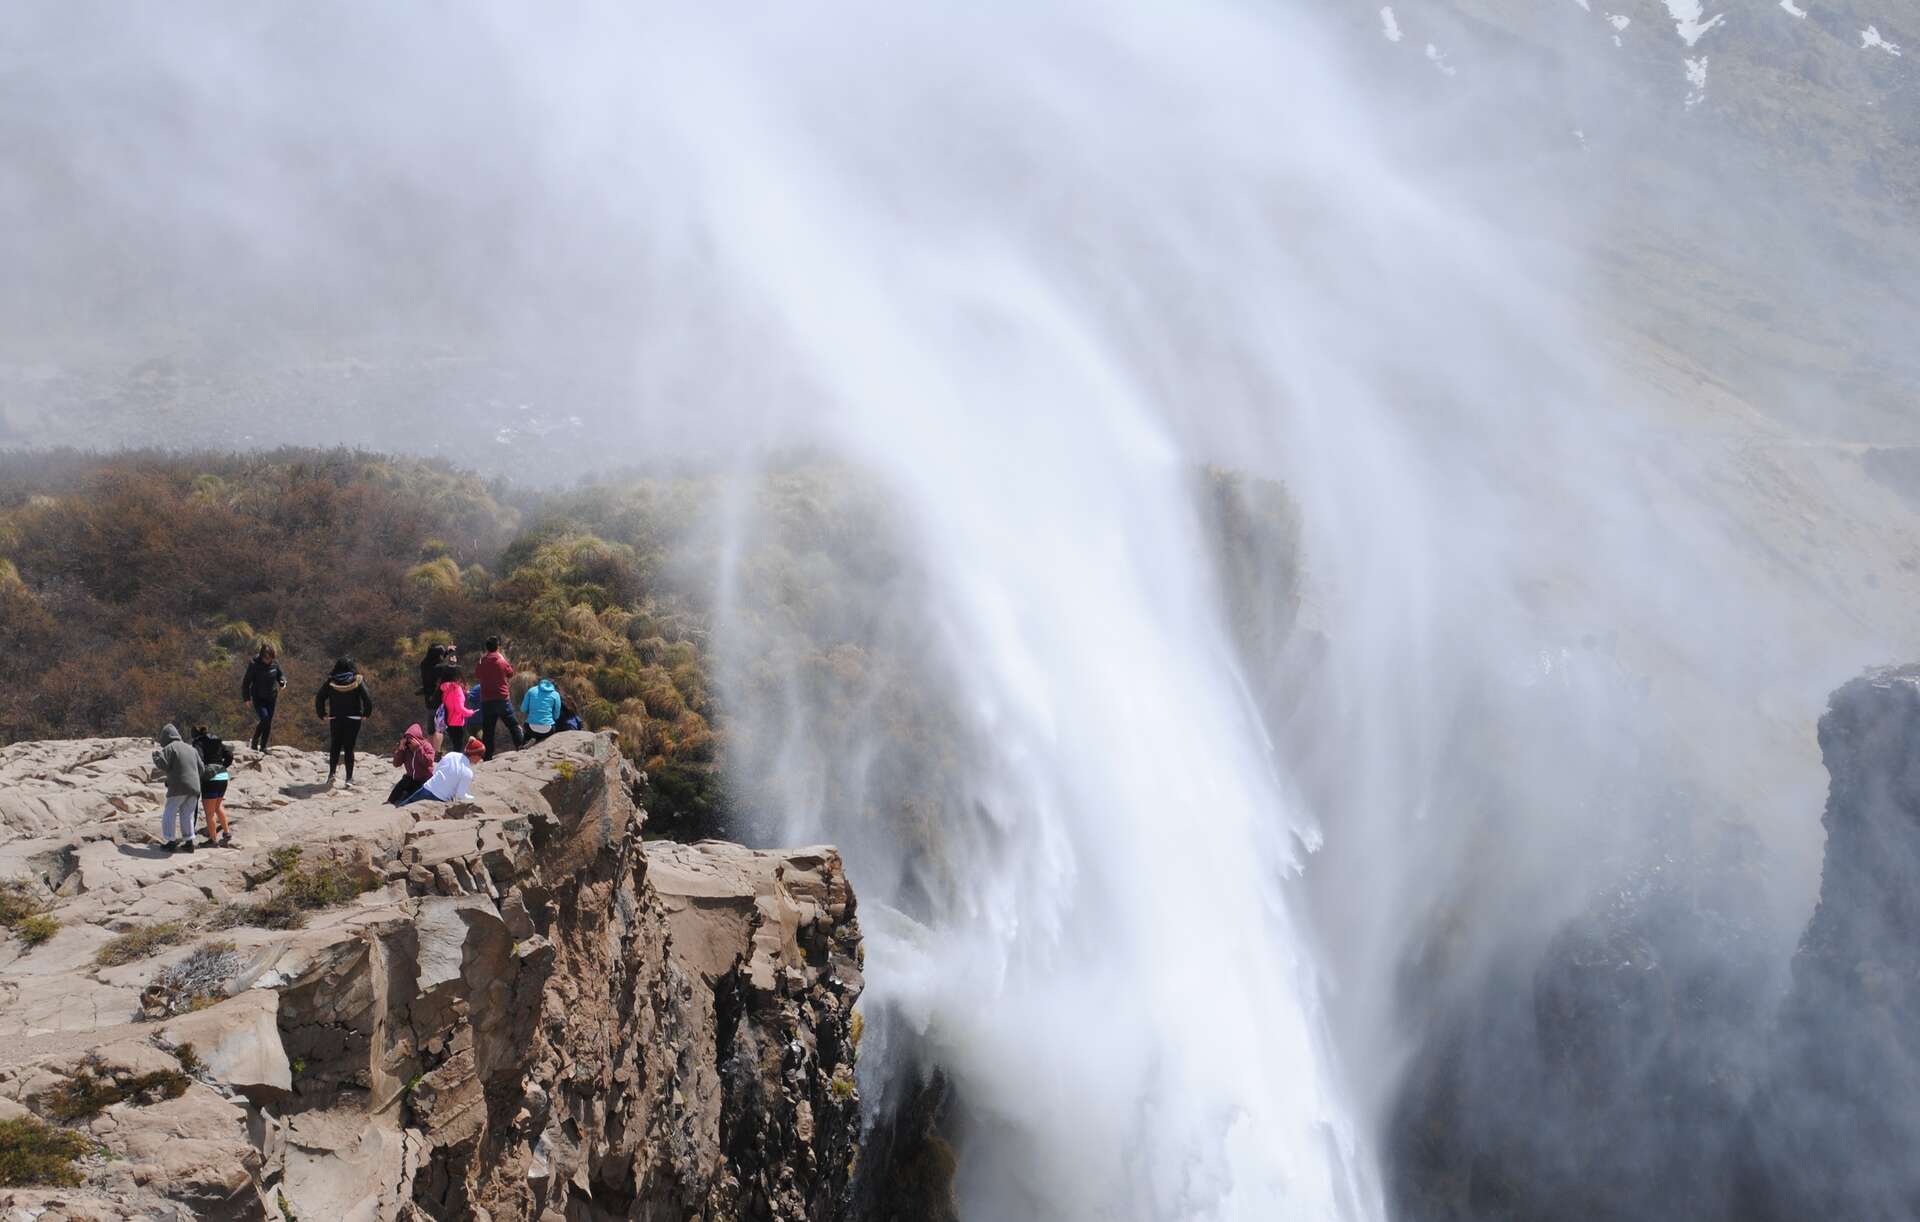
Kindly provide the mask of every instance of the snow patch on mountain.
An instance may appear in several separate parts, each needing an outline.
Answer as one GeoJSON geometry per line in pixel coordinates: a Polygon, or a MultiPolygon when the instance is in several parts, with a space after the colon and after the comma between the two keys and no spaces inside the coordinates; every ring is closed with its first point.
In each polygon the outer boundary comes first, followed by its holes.
{"type": "Polygon", "coordinates": [[[1708,57],[1704,55],[1696,58],[1688,58],[1683,61],[1689,89],[1684,105],[1690,109],[1704,101],[1706,96],[1708,69],[1708,57]]]}
{"type": "Polygon", "coordinates": [[[1796,6],[1792,0],[1780,0],[1779,7],[1796,18],[1803,19],[1807,17],[1807,11],[1796,6]]]}
{"type": "Polygon", "coordinates": [[[1390,42],[1398,43],[1402,40],[1403,35],[1391,6],[1383,6],[1379,11],[1384,37],[1390,42]]]}
{"type": "Polygon", "coordinates": [[[1675,25],[1677,33],[1688,47],[1693,47],[1704,34],[1719,24],[1726,17],[1723,12],[1703,21],[1703,6],[1700,0],[1664,0],[1665,6],[1675,25]]]}
{"type": "Polygon", "coordinates": [[[1435,44],[1429,43],[1425,46],[1425,57],[1443,74],[1450,77],[1457,75],[1457,69],[1453,66],[1446,62],[1446,55],[1435,44]]]}
{"type": "Polygon", "coordinates": [[[1877,48],[1897,57],[1903,54],[1901,46],[1885,39],[1878,31],[1876,26],[1870,25],[1860,33],[1862,50],[1877,48]]]}

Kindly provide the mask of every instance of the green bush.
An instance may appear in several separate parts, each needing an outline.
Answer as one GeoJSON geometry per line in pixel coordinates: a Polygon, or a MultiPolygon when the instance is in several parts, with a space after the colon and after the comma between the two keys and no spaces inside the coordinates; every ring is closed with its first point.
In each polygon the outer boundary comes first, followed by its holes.
{"type": "Polygon", "coordinates": [[[50,1126],[35,1118],[27,1117],[13,1120],[0,1120],[0,1188],[44,1187],[75,1187],[81,1183],[81,1177],[73,1162],[94,1150],[93,1144],[80,1134],[50,1126]]]}
{"type": "Polygon", "coordinates": [[[26,917],[13,924],[12,933],[30,947],[38,946],[52,938],[61,926],[59,920],[50,914],[42,913],[26,917]]]}

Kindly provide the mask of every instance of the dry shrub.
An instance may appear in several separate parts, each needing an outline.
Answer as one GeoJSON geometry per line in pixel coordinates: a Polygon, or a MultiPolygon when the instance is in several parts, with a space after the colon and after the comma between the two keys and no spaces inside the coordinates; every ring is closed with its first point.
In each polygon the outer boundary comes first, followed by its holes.
{"type": "Polygon", "coordinates": [[[184,922],[170,921],[139,925],[116,936],[100,948],[96,955],[96,963],[102,966],[119,966],[145,958],[168,946],[179,944],[187,939],[189,932],[184,922]]]}
{"type": "Polygon", "coordinates": [[[225,985],[246,966],[246,960],[238,953],[234,943],[226,941],[206,942],[180,961],[161,970],[142,995],[142,1011],[153,1017],[169,1017],[199,1009],[223,998],[225,985]]]}

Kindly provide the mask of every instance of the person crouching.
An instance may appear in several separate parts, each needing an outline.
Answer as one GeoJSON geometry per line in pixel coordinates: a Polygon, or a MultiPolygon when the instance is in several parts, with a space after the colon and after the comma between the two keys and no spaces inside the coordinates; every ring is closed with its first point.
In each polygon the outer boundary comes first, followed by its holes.
{"type": "Polygon", "coordinates": [[[436,753],[423,728],[417,723],[409,726],[392,757],[393,764],[403,770],[390,793],[387,803],[399,806],[435,774],[436,753]]]}

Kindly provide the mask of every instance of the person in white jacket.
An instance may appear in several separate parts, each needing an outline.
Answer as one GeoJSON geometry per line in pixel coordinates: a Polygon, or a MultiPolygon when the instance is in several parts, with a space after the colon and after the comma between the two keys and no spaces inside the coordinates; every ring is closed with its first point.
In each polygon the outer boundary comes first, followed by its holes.
{"type": "Polygon", "coordinates": [[[468,799],[473,775],[472,767],[462,752],[448,752],[440,757],[431,778],[412,795],[399,804],[403,806],[423,800],[435,800],[446,802],[468,799]]]}

